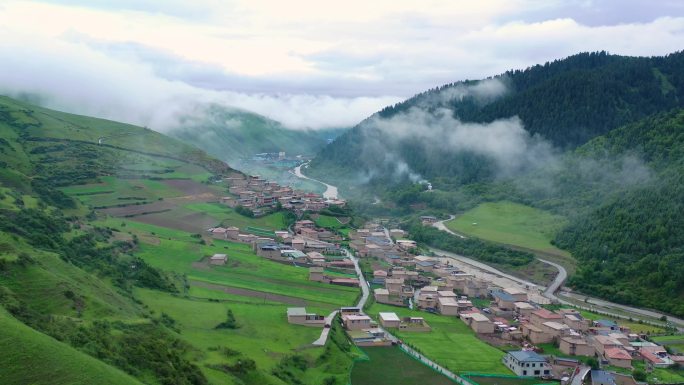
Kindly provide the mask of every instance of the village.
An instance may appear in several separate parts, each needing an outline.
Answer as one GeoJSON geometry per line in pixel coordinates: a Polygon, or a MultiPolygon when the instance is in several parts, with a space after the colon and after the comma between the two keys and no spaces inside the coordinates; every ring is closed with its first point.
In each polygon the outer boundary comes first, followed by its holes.
{"type": "Polygon", "coordinates": [[[223,178],[229,187],[230,196],[221,197],[221,202],[232,208],[240,207],[248,210],[255,216],[265,215],[277,207],[292,211],[300,217],[304,212],[317,212],[331,206],[344,207],[347,202],[341,199],[325,199],[322,195],[314,193],[297,190],[287,186],[282,186],[275,182],[267,180],[258,175],[248,176],[238,173],[223,178]]]}
{"type": "MultiPolygon", "coordinates": [[[[662,346],[649,341],[646,335],[635,332],[611,319],[587,320],[577,309],[558,307],[540,294],[540,288],[528,285],[499,286],[494,282],[464,271],[454,259],[419,254],[418,246],[402,229],[388,229],[375,222],[343,235],[333,230],[318,227],[314,221],[305,219],[295,222],[288,231],[277,231],[273,234],[261,234],[253,228],[242,232],[236,227],[217,227],[208,230],[212,237],[250,244],[256,255],[276,262],[294,265],[308,270],[309,280],[334,285],[360,287],[365,294],[357,306],[343,307],[329,315],[312,313],[303,307],[291,307],[283,310],[288,323],[324,329],[317,344],[324,343],[333,322],[339,322],[353,343],[360,347],[404,345],[395,333],[429,333],[433,330],[424,317],[406,314],[402,309],[416,310],[451,318],[468,326],[478,338],[507,352],[501,362],[516,376],[560,381],[561,384],[634,385],[638,383],[629,373],[638,362],[647,370],[684,365],[684,356],[671,354],[662,346]],[[365,313],[366,297],[377,304],[391,305],[397,310],[379,312],[375,318],[365,313]]],[[[326,200],[316,194],[298,192],[254,176],[250,177],[231,176],[227,178],[232,196],[221,199],[224,204],[249,208],[256,213],[263,209],[267,210],[278,204],[298,214],[314,213],[331,206],[344,206],[344,200],[326,200]]],[[[210,264],[226,264],[230,256],[219,254],[210,257],[210,264]]],[[[424,225],[432,224],[433,217],[422,218],[424,225]]],[[[403,348],[409,354],[420,354],[407,347],[403,348]]],[[[451,373],[446,369],[435,365],[444,374],[451,373]]]]}

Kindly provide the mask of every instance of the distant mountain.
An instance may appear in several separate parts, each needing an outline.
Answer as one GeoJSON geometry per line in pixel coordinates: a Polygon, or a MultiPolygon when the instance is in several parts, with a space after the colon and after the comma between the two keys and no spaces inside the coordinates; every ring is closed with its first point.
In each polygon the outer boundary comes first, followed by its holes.
{"type": "Polygon", "coordinates": [[[201,115],[183,120],[180,128],[172,130],[167,134],[204,150],[216,157],[227,162],[235,162],[240,159],[249,158],[259,153],[271,153],[285,151],[287,156],[294,155],[313,156],[332,140],[342,133],[346,129],[302,130],[288,129],[278,122],[254,113],[212,105],[207,107],[201,115]]]}
{"type": "Polygon", "coordinates": [[[446,183],[464,184],[490,180],[497,175],[496,159],[488,151],[482,151],[482,143],[496,137],[502,124],[513,128],[505,132],[525,130],[528,142],[537,137],[559,149],[573,148],[613,129],[656,113],[684,105],[684,53],[680,52],[663,57],[626,57],[599,52],[580,54],[523,70],[514,70],[488,79],[453,83],[417,95],[404,102],[384,109],[344,134],[320,152],[310,165],[310,173],[322,178],[336,178],[354,184],[373,180],[396,181],[398,176],[426,178],[451,178],[446,183]],[[470,130],[468,138],[458,137],[460,128],[470,130]],[[483,137],[477,143],[479,133],[483,137]]]}

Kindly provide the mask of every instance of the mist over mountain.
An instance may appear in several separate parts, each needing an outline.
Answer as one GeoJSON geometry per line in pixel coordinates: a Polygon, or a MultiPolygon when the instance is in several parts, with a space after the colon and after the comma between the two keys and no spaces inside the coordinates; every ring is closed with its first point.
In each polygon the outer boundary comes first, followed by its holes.
{"type": "Polygon", "coordinates": [[[426,178],[449,178],[458,184],[490,179],[500,174],[510,174],[511,168],[528,168],[530,161],[536,160],[548,165],[548,154],[575,147],[610,130],[653,114],[683,105],[684,85],[681,70],[684,66],[684,54],[680,52],[663,57],[625,57],[599,52],[580,54],[523,70],[512,70],[490,79],[452,83],[420,94],[404,102],[385,108],[339,138],[320,153],[310,166],[313,174],[357,183],[367,182],[377,175],[391,175],[392,165],[400,165],[397,170],[406,169],[406,176],[426,178]]]}
{"type": "Polygon", "coordinates": [[[218,105],[208,105],[196,108],[193,113],[181,117],[177,126],[168,130],[167,134],[171,136],[203,149],[212,155],[226,162],[235,162],[241,159],[248,159],[259,153],[272,153],[285,152],[289,156],[303,155],[312,156],[322,149],[328,142],[342,133],[346,129],[293,130],[286,127],[280,123],[257,114],[218,105]]]}

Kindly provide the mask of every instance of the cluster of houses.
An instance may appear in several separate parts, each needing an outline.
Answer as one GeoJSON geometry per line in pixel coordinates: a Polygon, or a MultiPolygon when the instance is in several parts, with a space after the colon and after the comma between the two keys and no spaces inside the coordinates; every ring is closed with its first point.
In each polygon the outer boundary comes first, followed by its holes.
{"type": "Polygon", "coordinates": [[[265,209],[273,208],[279,204],[285,209],[291,210],[299,215],[305,212],[317,212],[330,206],[337,206],[342,207],[346,205],[346,201],[339,199],[325,199],[319,194],[295,190],[287,186],[282,186],[275,182],[264,179],[257,175],[253,176],[247,176],[239,173],[235,173],[223,178],[229,187],[230,196],[221,197],[221,202],[231,207],[241,206],[250,209],[257,215],[265,213],[265,209]]]}
{"type": "Polygon", "coordinates": [[[642,339],[638,334],[632,333],[628,327],[618,325],[614,320],[601,320],[593,321],[585,319],[575,309],[562,309],[556,312],[543,309],[537,309],[521,321],[520,328],[524,336],[533,344],[546,343],[556,343],[563,354],[570,356],[597,356],[605,364],[617,367],[631,369],[633,360],[643,360],[648,367],[665,368],[678,363],[684,363],[684,356],[669,355],[664,347],[642,339]]]}

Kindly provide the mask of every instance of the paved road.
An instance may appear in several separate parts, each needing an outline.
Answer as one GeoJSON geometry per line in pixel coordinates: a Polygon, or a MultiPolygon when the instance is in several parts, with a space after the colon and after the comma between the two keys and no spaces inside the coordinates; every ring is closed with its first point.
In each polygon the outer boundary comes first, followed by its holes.
{"type": "MultiPolygon", "coordinates": [[[[345,254],[354,264],[355,270],[358,277],[360,286],[362,291],[362,295],[358,302],[356,306],[362,309],[366,303],[370,295],[369,286],[363,275],[358,263],[358,259],[346,250],[344,250],[345,254]]],[[[322,346],[326,343],[330,329],[331,328],[323,328],[320,337],[315,341],[311,344],[318,346],[322,346]]],[[[331,325],[333,320],[339,311],[335,310],[326,317],[326,324],[331,325]]]]}
{"type": "Polygon", "coordinates": [[[450,214],[449,219],[438,221],[434,223],[433,222],[433,227],[446,232],[450,234],[454,235],[463,239],[467,239],[464,235],[456,233],[449,229],[445,224],[446,221],[454,220],[455,216],[450,214]]]}
{"type": "Polygon", "coordinates": [[[470,258],[450,252],[431,247],[428,247],[430,251],[431,251],[440,256],[451,258],[475,267],[482,270],[501,276],[516,282],[522,285],[526,285],[530,287],[538,287],[539,285],[522,279],[503,272],[493,267],[486,264],[470,258]]]}
{"type": "MultiPolygon", "coordinates": [[[[318,346],[323,346],[326,344],[331,328],[324,327],[319,338],[315,341],[311,344],[313,345],[318,346]]],[[[333,320],[337,314],[339,310],[336,310],[331,313],[325,318],[325,324],[328,325],[332,325],[333,320]]]]}
{"type": "Polygon", "coordinates": [[[570,385],[580,385],[584,382],[583,381],[589,372],[590,372],[591,368],[587,366],[582,366],[579,368],[579,372],[575,373],[575,374],[572,378],[570,385]]]}
{"type": "Polygon", "coordinates": [[[309,177],[305,176],[301,171],[302,166],[307,169],[309,162],[306,162],[301,165],[297,166],[294,170],[289,172],[300,178],[309,180],[325,185],[327,190],[322,194],[324,198],[329,199],[338,199],[338,191],[337,187],[309,177]]]}
{"type": "Polygon", "coordinates": [[[369,295],[369,286],[360,268],[357,258],[345,250],[346,255],[351,259],[354,264],[355,270],[357,274],[362,292],[362,295],[357,304],[357,307],[363,309],[368,299],[369,295]]]}
{"type": "Polygon", "coordinates": [[[548,286],[544,292],[544,296],[548,298],[553,301],[560,301],[558,297],[554,294],[560,289],[566,280],[568,275],[566,269],[562,266],[556,263],[546,260],[539,258],[537,258],[539,261],[552,266],[558,270],[558,273],[554,279],[554,281],[548,286]]]}

